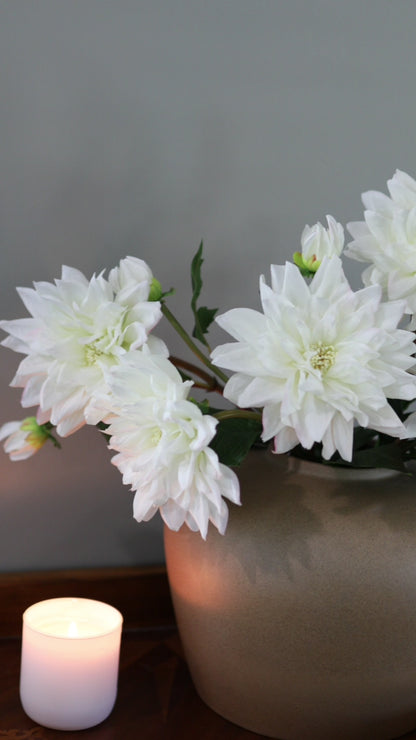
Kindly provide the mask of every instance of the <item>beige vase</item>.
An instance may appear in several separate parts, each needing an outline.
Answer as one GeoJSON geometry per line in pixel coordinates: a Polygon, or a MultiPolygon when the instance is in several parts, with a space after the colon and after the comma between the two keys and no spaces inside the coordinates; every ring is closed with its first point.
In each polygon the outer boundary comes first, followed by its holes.
{"type": "Polygon", "coordinates": [[[329,467],[263,452],[253,452],[240,469],[243,507],[232,507],[225,537],[211,527],[206,541],[185,526],[177,533],[165,530],[165,544],[168,573],[180,633],[189,666],[198,694],[212,709],[233,722],[255,732],[283,740],[387,740],[416,728],[416,478],[380,470],[360,471],[329,467]]]}

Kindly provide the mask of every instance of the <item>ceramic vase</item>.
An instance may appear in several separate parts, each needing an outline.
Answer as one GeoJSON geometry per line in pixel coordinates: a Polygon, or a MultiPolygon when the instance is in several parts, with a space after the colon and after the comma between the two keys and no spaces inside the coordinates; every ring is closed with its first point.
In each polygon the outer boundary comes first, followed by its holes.
{"type": "Polygon", "coordinates": [[[239,470],[243,506],[232,506],[226,534],[222,536],[211,526],[206,541],[185,527],[176,533],[165,529],[165,548],[169,579],[180,634],[195,687],[203,700],[220,715],[251,731],[282,740],[392,740],[416,727],[416,478],[384,470],[357,470],[333,467],[261,451],[251,453],[239,470]]]}

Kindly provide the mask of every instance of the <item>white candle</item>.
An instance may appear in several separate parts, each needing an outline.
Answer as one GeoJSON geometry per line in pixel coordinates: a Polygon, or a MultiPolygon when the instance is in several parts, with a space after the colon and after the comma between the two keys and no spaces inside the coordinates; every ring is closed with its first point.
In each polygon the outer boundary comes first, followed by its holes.
{"type": "Polygon", "coordinates": [[[122,619],[120,612],[111,606],[95,600],[74,598],[56,598],[34,604],[24,612],[20,684],[20,696],[24,710],[35,722],[49,728],[61,730],[79,730],[91,727],[103,721],[112,711],[116,698],[122,619]]]}

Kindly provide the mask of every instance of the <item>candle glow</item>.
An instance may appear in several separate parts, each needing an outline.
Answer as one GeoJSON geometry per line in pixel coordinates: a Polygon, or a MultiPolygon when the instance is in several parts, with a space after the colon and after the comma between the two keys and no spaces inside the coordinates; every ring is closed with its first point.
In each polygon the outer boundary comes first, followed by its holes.
{"type": "Polygon", "coordinates": [[[60,730],[79,730],[91,727],[103,721],[111,713],[116,699],[122,616],[118,610],[104,603],[88,599],[60,598],[40,602],[29,607],[23,615],[23,631],[20,688],[21,701],[25,712],[35,721],[44,726],[60,730]]]}

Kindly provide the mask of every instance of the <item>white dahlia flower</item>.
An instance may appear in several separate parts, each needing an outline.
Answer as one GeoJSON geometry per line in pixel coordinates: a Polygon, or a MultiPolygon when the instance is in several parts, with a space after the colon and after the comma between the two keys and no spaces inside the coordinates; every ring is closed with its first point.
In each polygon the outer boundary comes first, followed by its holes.
{"type": "Polygon", "coordinates": [[[337,449],[344,460],[351,461],[354,423],[400,438],[406,437],[406,430],[388,402],[387,398],[412,399],[416,397],[416,379],[407,371],[414,363],[412,356],[414,350],[412,333],[396,328],[404,311],[404,303],[400,301],[381,303],[381,287],[371,286],[354,293],[348,283],[338,256],[325,259],[309,286],[295,265],[271,266],[272,287],[267,286],[263,277],[259,283],[264,314],[251,309],[237,308],[218,317],[217,322],[238,341],[216,347],[211,358],[216,365],[235,372],[225,386],[225,396],[241,407],[263,407],[263,441],[274,438],[275,451],[282,454],[300,443],[307,450],[316,442],[323,442],[323,458],[329,459],[337,449]]]}
{"type": "Polygon", "coordinates": [[[163,357],[134,353],[108,374],[109,393],[95,401],[99,409],[105,409],[104,418],[109,425],[105,432],[110,436],[109,448],[118,451],[111,461],[122,473],[124,483],[129,485],[136,491],[133,508],[135,518],[139,521],[148,521],[159,509],[163,519],[171,529],[178,530],[184,522],[194,531],[198,530],[206,537],[209,520],[224,534],[228,518],[228,510],[223,497],[239,504],[239,485],[237,477],[231,469],[220,463],[216,454],[208,445],[214,436],[217,422],[212,416],[204,415],[194,403],[187,399],[191,382],[182,382],[181,376],[169,360],[163,357]]]}
{"type": "Polygon", "coordinates": [[[38,406],[37,422],[41,424],[49,421],[57,427],[58,434],[65,436],[75,431],[85,423],[85,409],[93,393],[105,385],[104,372],[119,361],[127,353],[141,348],[147,343],[152,351],[168,353],[164,343],[148,335],[161,317],[160,302],[148,300],[153,278],[151,271],[142,260],[130,257],[120,261],[119,267],[112,270],[108,281],[100,274],[89,281],[79,270],[63,266],[61,278],[53,284],[48,282],[35,283],[33,288],[21,288],[17,291],[32,317],[0,322],[0,327],[10,334],[1,344],[28,356],[21,361],[11,386],[23,388],[22,407],[38,406]]]}
{"type": "Polygon", "coordinates": [[[365,221],[351,222],[347,227],[353,238],[345,251],[347,255],[359,261],[369,263],[362,276],[365,285],[381,284],[386,297],[391,300],[402,299],[406,302],[405,313],[416,314],[416,181],[403,171],[396,170],[395,174],[387,183],[390,197],[378,191],[368,191],[361,196],[366,209],[364,213],[365,221]]]}

